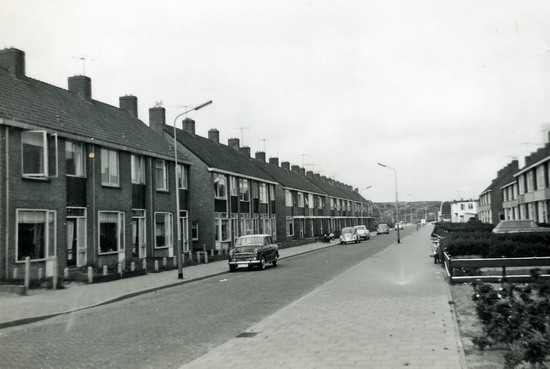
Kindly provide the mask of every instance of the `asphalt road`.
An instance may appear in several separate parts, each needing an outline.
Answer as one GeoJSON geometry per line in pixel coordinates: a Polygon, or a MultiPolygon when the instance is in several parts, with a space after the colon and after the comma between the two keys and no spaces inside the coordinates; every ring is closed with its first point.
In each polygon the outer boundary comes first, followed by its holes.
{"type": "MultiPolygon", "coordinates": [[[[152,293],[115,303],[18,327],[8,328],[0,331],[0,368],[175,368],[198,357],[259,321],[343,272],[395,242],[395,231],[388,235],[376,236],[359,244],[336,246],[281,261],[278,267],[269,267],[264,271],[252,271],[244,270],[152,293]]],[[[402,231],[402,237],[415,230],[411,228],[402,231]]]]}

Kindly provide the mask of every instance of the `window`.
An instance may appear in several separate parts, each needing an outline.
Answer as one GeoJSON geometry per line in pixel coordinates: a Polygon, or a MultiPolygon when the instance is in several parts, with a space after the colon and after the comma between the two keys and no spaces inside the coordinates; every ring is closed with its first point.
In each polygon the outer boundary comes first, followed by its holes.
{"type": "Polygon", "coordinates": [[[131,158],[131,179],[133,184],[145,184],[145,158],[142,156],[133,155],[132,153],[131,158]]]}
{"type": "Polygon", "coordinates": [[[249,183],[247,179],[239,179],[239,184],[240,200],[243,201],[249,202],[250,200],[249,187],[249,183]]]}
{"type": "Polygon", "coordinates": [[[216,234],[215,237],[216,241],[221,242],[229,242],[230,240],[230,220],[225,218],[226,219],[222,219],[218,218],[216,219],[215,220],[215,230],[216,234]]]}
{"type": "Polygon", "coordinates": [[[254,224],[253,220],[250,216],[249,214],[244,214],[241,216],[240,223],[240,230],[241,235],[247,235],[254,234],[254,224]]]}
{"type": "Polygon", "coordinates": [[[102,148],[101,151],[101,167],[102,181],[102,185],[111,186],[119,186],[119,164],[118,153],[119,152],[102,148]]]}
{"type": "Polygon", "coordinates": [[[163,160],[155,160],[155,174],[156,186],[156,190],[161,191],[168,191],[168,176],[166,162],[163,160]]]}
{"type": "Polygon", "coordinates": [[[27,256],[32,260],[41,260],[45,259],[49,256],[55,255],[56,233],[56,215],[55,211],[47,210],[17,210],[16,217],[17,215],[17,252],[16,261],[24,261],[27,256]]]}
{"type": "Polygon", "coordinates": [[[22,131],[22,162],[23,176],[42,178],[48,176],[48,149],[46,132],[42,131],[22,131]]]}
{"type": "Polygon", "coordinates": [[[66,174],[71,176],[85,177],[85,161],[84,144],[79,142],[66,141],[65,145],[66,167],[66,174]]]}
{"type": "Polygon", "coordinates": [[[545,175],[545,165],[543,164],[541,165],[539,165],[536,169],[536,188],[537,190],[542,189],[546,186],[545,175]]]}
{"type": "Polygon", "coordinates": [[[464,204],[460,204],[460,210],[464,210],[464,204]]]}
{"type": "Polygon", "coordinates": [[[214,194],[215,198],[222,199],[226,199],[227,197],[227,193],[226,176],[222,174],[214,173],[214,194]]]}
{"type": "Polygon", "coordinates": [[[187,169],[184,165],[178,164],[177,167],[177,173],[178,189],[182,189],[184,190],[188,189],[188,178],[187,169]]]}
{"type": "Polygon", "coordinates": [[[191,236],[193,241],[198,241],[199,239],[199,226],[198,222],[194,221],[195,222],[192,222],[191,232],[191,236]]]}
{"type": "Polygon", "coordinates": [[[267,186],[268,185],[264,183],[260,183],[259,186],[259,195],[260,203],[267,203],[268,201],[267,186]]]}
{"type": "Polygon", "coordinates": [[[285,190],[285,205],[288,207],[292,207],[293,205],[293,200],[291,192],[289,190],[285,190]]]}
{"type": "Polygon", "coordinates": [[[293,218],[291,217],[287,217],[286,220],[286,228],[287,236],[293,236],[294,234],[293,218]]]}
{"type": "MultiPolygon", "coordinates": [[[[468,209],[471,210],[473,210],[474,206],[473,207],[473,203],[469,203],[468,205],[468,209]]],[[[488,203],[490,204],[490,198],[488,203]]]]}
{"type": "Polygon", "coordinates": [[[526,173],[526,177],[527,185],[526,192],[533,192],[534,190],[534,174],[533,170],[531,170],[526,173]]]}
{"type": "Polygon", "coordinates": [[[172,227],[172,213],[155,213],[155,248],[166,248],[172,246],[172,234],[173,236],[172,227]]]}
{"type": "Polygon", "coordinates": [[[99,240],[98,238],[99,245],[99,254],[115,253],[124,250],[124,212],[111,212],[99,211],[99,240]]]}
{"type": "Polygon", "coordinates": [[[335,200],[334,198],[330,198],[330,208],[331,210],[335,210],[336,206],[335,204],[335,200]]]}
{"type": "Polygon", "coordinates": [[[302,192],[298,192],[297,195],[297,203],[298,207],[304,208],[304,194],[302,192]]]}
{"type": "Polygon", "coordinates": [[[275,201],[275,185],[271,184],[269,186],[270,193],[269,194],[270,201],[275,201]]]}
{"type": "Polygon", "coordinates": [[[233,196],[237,196],[237,182],[236,177],[230,176],[230,195],[233,196]]]}
{"type": "Polygon", "coordinates": [[[318,199],[318,207],[319,209],[323,209],[325,206],[325,199],[321,196],[320,196],[316,199],[318,199]]]}
{"type": "Polygon", "coordinates": [[[257,182],[251,182],[250,184],[252,191],[252,196],[254,199],[258,199],[259,195],[259,191],[258,184],[257,182]]]}

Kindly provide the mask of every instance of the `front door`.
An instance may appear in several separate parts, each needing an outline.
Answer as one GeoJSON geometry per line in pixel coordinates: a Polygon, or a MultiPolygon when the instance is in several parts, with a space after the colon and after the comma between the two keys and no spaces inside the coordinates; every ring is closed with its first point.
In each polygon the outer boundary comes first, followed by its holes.
{"type": "Polygon", "coordinates": [[[139,258],[141,259],[146,257],[145,229],[145,211],[142,212],[134,210],[134,215],[132,219],[132,256],[135,258],[139,258]]]}
{"type": "Polygon", "coordinates": [[[67,258],[66,262],[67,266],[76,266],[77,262],[77,251],[78,235],[77,218],[67,218],[67,258]]]}
{"type": "Polygon", "coordinates": [[[67,266],[83,266],[87,263],[86,240],[86,222],[85,211],[82,209],[70,209],[71,216],[67,217],[66,226],[67,235],[66,240],[67,240],[66,263],[67,266]]]}

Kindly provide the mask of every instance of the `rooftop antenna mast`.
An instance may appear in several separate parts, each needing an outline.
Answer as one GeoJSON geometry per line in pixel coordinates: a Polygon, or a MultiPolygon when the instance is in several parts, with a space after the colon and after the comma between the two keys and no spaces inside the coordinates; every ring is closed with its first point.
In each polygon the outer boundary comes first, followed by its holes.
{"type": "Polygon", "coordinates": [[[235,129],[239,129],[241,132],[241,145],[245,144],[244,143],[244,138],[243,136],[244,130],[250,129],[250,127],[247,127],[242,126],[238,127],[235,127],[235,129]]]}
{"type": "Polygon", "coordinates": [[[267,139],[263,138],[265,139],[261,139],[258,141],[263,141],[263,151],[265,154],[266,150],[266,141],[270,141],[270,139],[267,139]]]}
{"type": "Polygon", "coordinates": [[[78,59],[82,61],[83,73],[84,77],[86,75],[86,71],[85,69],[86,65],[86,61],[95,61],[95,59],[91,59],[86,57],[87,56],[83,56],[81,57],[73,57],[73,59],[78,59]]]}

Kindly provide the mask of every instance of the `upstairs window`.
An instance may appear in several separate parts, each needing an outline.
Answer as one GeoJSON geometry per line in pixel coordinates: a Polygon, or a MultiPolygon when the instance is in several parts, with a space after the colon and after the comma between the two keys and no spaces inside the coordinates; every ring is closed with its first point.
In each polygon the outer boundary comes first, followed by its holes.
{"type": "Polygon", "coordinates": [[[188,189],[188,179],[187,168],[183,165],[177,164],[177,169],[178,189],[182,189],[184,190],[188,189]]]}
{"type": "Polygon", "coordinates": [[[545,165],[544,164],[540,165],[536,168],[536,189],[538,190],[542,189],[546,187],[545,172],[545,165]]]}
{"type": "Polygon", "coordinates": [[[236,196],[238,195],[237,186],[237,181],[236,177],[232,176],[230,176],[230,195],[232,196],[236,196]]]}
{"type": "Polygon", "coordinates": [[[69,176],[85,177],[85,161],[84,144],[80,142],[66,141],[65,146],[66,168],[66,174],[69,176]]]}
{"type": "Polygon", "coordinates": [[[531,170],[526,173],[526,177],[527,185],[526,192],[533,192],[535,188],[534,177],[534,172],[535,171],[531,170]]]}
{"type": "Polygon", "coordinates": [[[259,186],[259,197],[260,203],[267,203],[268,201],[267,186],[268,185],[264,183],[260,183],[259,186]]]}
{"type": "Polygon", "coordinates": [[[222,199],[226,199],[227,197],[227,191],[226,176],[222,174],[215,173],[214,176],[214,194],[215,198],[222,199]]]}
{"type": "Polygon", "coordinates": [[[133,184],[145,184],[145,157],[136,155],[131,155],[131,178],[133,184]]]}
{"type": "Polygon", "coordinates": [[[102,148],[101,151],[101,165],[102,185],[109,186],[119,186],[119,164],[118,151],[110,150],[102,148]]]}
{"type": "Polygon", "coordinates": [[[288,207],[292,207],[293,205],[293,199],[292,194],[289,190],[285,190],[285,205],[288,207]]]}
{"type": "Polygon", "coordinates": [[[240,196],[240,201],[250,202],[249,183],[247,179],[239,179],[239,184],[240,190],[239,188],[240,196]]]}
{"type": "Polygon", "coordinates": [[[302,192],[298,192],[297,195],[297,206],[301,208],[305,207],[304,206],[304,194],[302,192]]]}
{"type": "Polygon", "coordinates": [[[270,192],[269,190],[269,195],[270,201],[275,201],[275,185],[271,184],[269,186],[270,192]]]}
{"type": "Polygon", "coordinates": [[[29,177],[42,178],[48,176],[48,149],[46,132],[42,131],[22,131],[22,161],[23,175],[29,177]]]}
{"type": "Polygon", "coordinates": [[[168,176],[166,162],[163,160],[155,160],[155,174],[156,186],[156,190],[161,191],[168,191],[168,176]]]}

